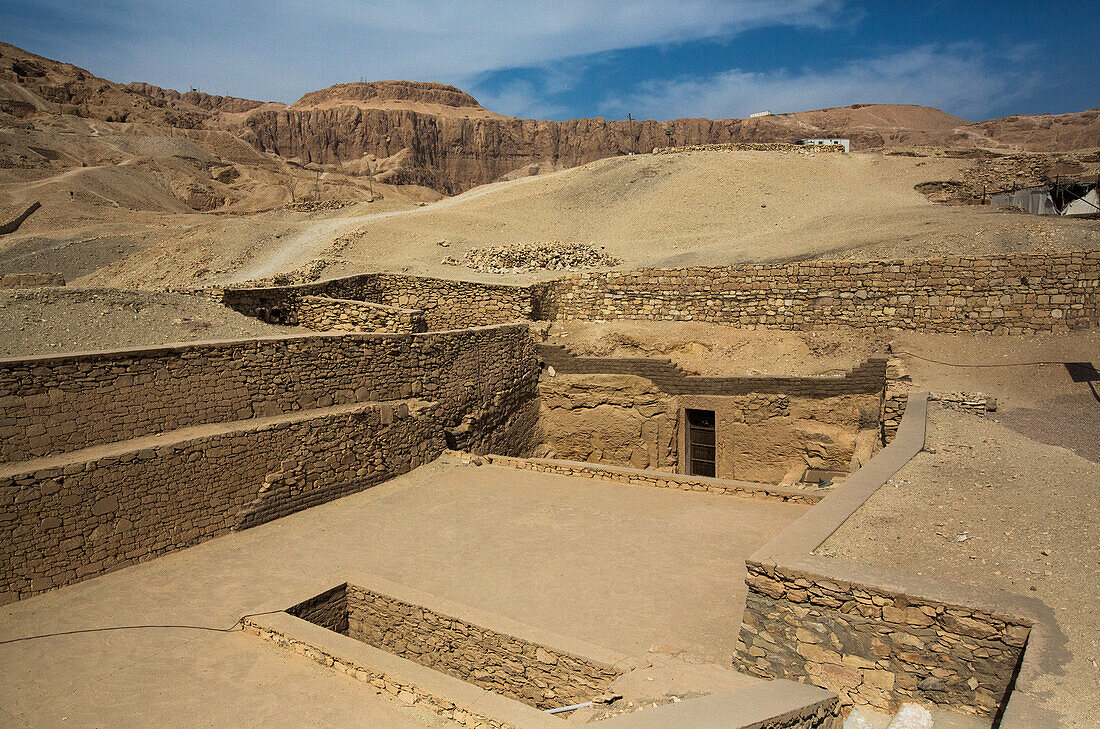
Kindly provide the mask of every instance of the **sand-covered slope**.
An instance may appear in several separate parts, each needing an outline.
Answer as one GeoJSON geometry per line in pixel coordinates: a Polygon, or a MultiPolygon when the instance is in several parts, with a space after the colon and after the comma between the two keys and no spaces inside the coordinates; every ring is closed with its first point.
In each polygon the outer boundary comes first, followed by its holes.
{"type": "MultiPolygon", "coordinates": [[[[958,159],[761,152],[698,152],[669,155],[643,155],[602,160],[551,175],[485,186],[433,206],[381,218],[348,219],[343,230],[357,232],[350,244],[339,253],[347,270],[404,267],[427,275],[472,276],[472,270],[440,263],[447,255],[458,259],[475,247],[561,240],[587,242],[622,260],[625,267],[704,265],[820,258],[888,258],[1013,251],[1094,248],[1100,245],[1100,232],[1092,221],[1043,218],[1003,212],[984,207],[936,205],[913,189],[920,181],[952,178],[971,162],[958,159]]],[[[295,256],[282,263],[301,265],[324,245],[303,231],[295,256]]],[[[257,250],[255,260],[262,260],[273,251],[257,250]]]]}

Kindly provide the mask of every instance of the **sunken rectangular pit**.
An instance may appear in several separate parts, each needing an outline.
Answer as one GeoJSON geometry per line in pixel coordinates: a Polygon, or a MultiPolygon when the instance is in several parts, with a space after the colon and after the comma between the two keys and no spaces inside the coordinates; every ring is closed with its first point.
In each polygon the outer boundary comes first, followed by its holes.
{"type": "Polygon", "coordinates": [[[608,691],[609,686],[621,673],[613,664],[618,656],[602,656],[603,660],[586,657],[527,638],[520,637],[352,584],[343,584],[300,603],[287,610],[288,614],[420,665],[449,675],[482,689],[514,700],[543,711],[586,702],[608,691]]]}

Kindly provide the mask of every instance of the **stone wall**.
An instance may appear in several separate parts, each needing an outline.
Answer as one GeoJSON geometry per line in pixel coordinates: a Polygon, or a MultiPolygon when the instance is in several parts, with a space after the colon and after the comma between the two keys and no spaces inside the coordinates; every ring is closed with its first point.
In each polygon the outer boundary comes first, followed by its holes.
{"type": "Polygon", "coordinates": [[[419,277],[401,274],[371,273],[342,278],[288,286],[207,290],[201,293],[247,315],[257,317],[273,323],[299,324],[302,297],[320,297],[336,300],[367,302],[403,309],[420,310],[428,328],[436,330],[504,323],[532,319],[532,290],[528,287],[419,277]]]}
{"type": "Polygon", "coordinates": [[[984,716],[993,716],[1004,700],[1028,638],[1030,627],[1016,618],[979,609],[948,604],[862,584],[847,584],[749,561],[747,582],[749,589],[734,666],[756,676],[804,679],[837,692],[844,703],[868,704],[883,711],[895,708],[898,702],[910,699],[937,704],[984,716]]]}
{"type": "Polygon", "coordinates": [[[480,422],[496,427],[513,419],[513,409],[534,407],[538,364],[526,325],[502,325],[464,330],[410,334],[336,334],[202,343],[76,355],[45,356],[19,360],[0,360],[0,461],[23,460],[198,424],[231,421],[346,403],[389,400],[417,396],[439,402],[439,427],[466,429],[466,439],[476,447],[482,437],[492,437],[493,449],[513,451],[505,442],[509,433],[481,434],[480,422]]]}
{"type": "Polygon", "coordinates": [[[151,436],[83,452],[0,466],[0,522],[5,536],[0,546],[0,602],[8,602],[196,544],[233,529],[247,527],[375,485],[437,457],[444,445],[434,405],[414,402],[412,411],[406,403],[363,403],[238,422],[187,428],[162,436],[151,436]]]}
{"type": "Polygon", "coordinates": [[[598,357],[574,356],[565,346],[538,344],[538,356],[558,374],[611,374],[636,376],[649,380],[663,392],[675,395],[717,395],[726,396],[771,393],[811,397],[824,397],[881,392],[885,386],[888,359],[884,357],[872,357],[840,376],[812,377],[743,376],[735,377],[722,377],[690,375],[668,358],[628,357],[598,357]]]}
{"type": "MultiPolygon", "coordinates": [[[[879,436],[879,415],[881,395],[868,393],[825,397],[810,397],[793,394],[756,394],[732,396],[709,396],[685,395],[675,398],[682,411],[687,408],[709,410],[715,412],[716,472],[719,477],[758,482],[792,484],[800,480],[807,469],[846,473],[854,472],[873,455],[879,436]]],[[[678,472],[688,472],[688,458],[685,423],[681,421],[678,442],[678,472]]]]}
{"type": "Polygon", "coordinates": [[[534,286],[537,320],[604,320],[623,319],[701,321],[771,329],[886,328],[940,332],[984,331],[1017,334],[1039,331],[1063,331],[1100,325],[1100,251],[1056,253],[1023,253],[986,257],[972,256],[887,262],[818,261],[783,264],[750,264],[734,266],[579,273],[534,286]]]}
{"type": "Polygon", "coordinates": [[[66,286],[66,281],[63,274],[59,273],[10,273],[8,274],[0,274],[0,289],[41,287],[50,286],[66,286]]]}
{"type": "MultiPolygon", "coordinates": [[[[815,261],[669,269],[618,270],[578,273],[526,287],[418,277],[401,274],[368,274],[292,286],[205,292],[242,312],[278,323],[295,324],[297,299],[307,295],[362,301],[423,310],[429,329],[449,328],[526,320],[640,320],[703,321],[753,328],[797,330],[846,328],[915,330],[937,332],[993,332],[1014,334],[1087,328],[1100,325],[1100,250],[1057,253],[1029,253],[888,261],[815,261]]],[[[830,147],[813,147],[815,153],[830,147]]]]}
{"type": "Polygon", "coordinates": [[[346,598],[348,613],[348,635],[394,654],[462,679],[477,686],[515,699],[543,710],[587,701],[607,691],[608,687],[620,674],[614,667],[477,625],[353,585],[348,585],[346,598]]]}
{"type": "Polygon", "coordinates": [[[633,485],[755,498],[785,502],[811,504],[821,501],[822,494],[790,488],[782,488],[769,485],[724,479],[680,475],[667,472],[599,465],[590,463],[538,458],[522,458],[509,456],[472,454],[452,451],[447,454],[471,464],[488,464],[546,473],[550,473],[633,485]]]}
{"type": "Polygon", "coordinates": [[[423,312],[415,309],[406,309],[367,302],[308,295],[298,298],[296,309],[297,325],[316,331],[345,331],[409,333],[426,331],[428,327],[424,319],[423,312]]]}
{"type": "MultiPolygon", "coordinates": [[[[1040,655],[1050,648],[1050,637],[1037,614],[1053,619],[1046,607],[1024,597],[838,560],[814,553],[824,541],[924,446],[927,393],[910,394],[897,435],[887,447],[746,561],[748,590],[734,666],[756,676],[804,681],[837,692],[845,705],[862,704],[889,711],[906,701],[917,700],[985,717],[996,717],[1022,673],[1016,673],[1032,652],[1027,646],[1034,642],[1040,655]]],[[[1016,722],[1014,726],[1046,725],[1016,722]]]]}
{"type": "Polygon", "coordinates": [[[343,584],[302,602],[285,611],[289,614],[343,635],[347,635],[349,627],[347,597],[347,585],[343,584]]]}

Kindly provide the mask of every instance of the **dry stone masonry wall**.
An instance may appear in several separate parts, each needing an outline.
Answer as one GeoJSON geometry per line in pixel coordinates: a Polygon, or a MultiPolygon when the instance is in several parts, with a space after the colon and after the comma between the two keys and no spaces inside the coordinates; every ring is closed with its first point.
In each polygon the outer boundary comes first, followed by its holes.
{"type": "Polygon", "coordinates": [[[0,466],[0,525],[6,535],[0,547],[0,603],[19,599],[198,543],[228,531],[257,524],[370,487],[437,457],[443,448],[443,438],[431,404],[402,402],[357,404],[233,423],[184,429],[166,437],[151,437],[58,457],[0,466]]]}
{"type": "MultiPolygon", "coordinates": [[[[302,300],[308,296],[329,299],[327,305],[331,310],[343,306],[355,308],[350,302],[367,302],[401,309],[418,311],[428,329],[436,330],[504,323],[531,319],[532,312],[531,289],[527,287],[417,277],[400,274],[373,273],[297,285],[259,288],[209,289],[200,293],[247,315],[257,317],[273,323],[310,325],[308,315],[304,323],[301,318],[302,300]]],[[[355,319],[356,313],[348,313],[349,319],[355,319]]],[[[363,328],[371,323],[365,320],[363,328]]]]}
{"type": "Polygon", "coordinates": [[[537,458],[524,458],[496,455],[480,455],[452,451],[447,454],[470,464],[488,464],[526,470],[641,486],[747,497],[793,503],[814,504],[822,498],[822,494],[761,484],[629,468],[623,468],[573,461],[537,458]]]}
{"type": "Polygon", "coordinates": [[[348,636],[413,661],[460,678],[482,688],[510,697],[543,710],[587,701],[607,691],[608,687],[620,674],[614,667],[477,625],[353,585],[347,585],[348,636]]]}
{"type": "Polygon", "coordinates": [[[66,286],[66,281],[63,274],[59,273],[11,273],[9,274],[0,274],[0,289],[19,288],[52,287],[66,286]]]}
{"type": "Polygon", "coordinates": [[[1040,331],[1063,331],[1100,325],[1100,251],[1058,253],[1024,253],[990,257],[961,256],[948,258],[886,262],[819,261],[794,263],[579,273],[536,286],[537,318],[548,320],[602,320],[631,319],[716,322],[750,328],[793,329],[868,328],[955,332],[987,331],[1016,334],[1040,331]]]}
{"type": "Polygon", "coordinates": [[[297,300],[297,322],[299,326],[316,331],[348,331],[409,333],[428,330],[422,311],[351,300],[308,295],[297,300]]]}
{"type": "Polygon", "coordinates": [[[934,602],[880,588],[842,583],[749,561],[748,565],[748,593],[735,662],[736,667],[762,677],[804,680],[837,692],[844,703],[867,704],[882,710],[895,709],[899,701],[910,699],[924,701],[983,716],[993,716],[1009,691],[1011,679],[1027,642],[1030,626],[1015,618],[978,609],[934,602]]]}
{"type": "MultiPolygon", "coordinates": [[[[527,287],[425,278],[399,274],[369,274],[293,286],[205,292],[242,312],[277,322],[296,324],[298,301],[303,295],[362,301],[423,311],[428,328],[435,329],[528,320],[638,320],[705,321],[746,327],[797,330],[842,328],[918,330],[936,332],[993,332],[1017,334],[1039,331],[1064,331],[1100,325],[1100,250],[888,261],[817,261],[671,269],[617,270],[579,273],[527,287]]],[[[814,147],[815,153],[832,147],[814,147]]]]}
{"type": "Polygon", "coordinates": [[[325,335],[203,343],[145,349],[0,361],[0,462],[38,457],[198,424],[224,422],[347,403],[388,400],[417,396],[440,402],[440,427],[457,427],[471,414],[475,416],[467,430],[497,415],[500,423],[510,416],[497,410],[528,403],[536,396],[537,360],[525,325],[511,325],[415,334],[365,334],[325,335]]]}

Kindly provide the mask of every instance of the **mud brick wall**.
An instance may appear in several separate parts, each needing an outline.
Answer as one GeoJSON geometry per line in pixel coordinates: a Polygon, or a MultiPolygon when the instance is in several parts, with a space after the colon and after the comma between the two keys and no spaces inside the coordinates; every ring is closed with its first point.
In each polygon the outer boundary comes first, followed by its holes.
{"type": "Polygon", "coordinates": [[[716,395],[738,395],[768,393],[813,397],[828,397],[852,394],[881,392],[886,385],[887,357],[871,357],[840,377],[717,377],[689,375],[667,358],[593,357],[575,356],[566,347],[559,345],[538,344],[538,356],[559,374],[606,374],[631,375],[648,379],[662,391],[669,394],[716,395]]]}
{"type": "Polygon", "coordinates": [[[804,680],[837,692],[844,703],[867,704],[879,709],[894,709],[901,700],[920,700],[983,716],[993,716],[1004,698],[1027,641],[1030,627],[1014,619],[976,609],[933,602],[877,588],[841,583],[778,569],[749,561],[747,583],[749,589],[734,666],[760,677],[804,680]]]}
{"type": "Polygon", "coordinates": [[[168,441],[139,442],[84,461],[80,454],[0,468],[0,527],[5,535],[0,545],[0,602],[8,602],[193,545],[230,531],[294,512],[374,485],[436,458],[445,444],[429,406],[414,411],[385,404],[361,404],[321,411],[193,430],[168,441]]]}
{"type": "Polygon", "coordinates": [[[526,325],[503,325],[454,331],[411,334],[347,334],[243,340],[0,361],[0,461],[21,460],[198,424],[230,421],[345,403],[388,400],[417,396],[440,402],[439,427],[457,427],[472,413],[478,415],[469,427],[506,420],[511,413],[499,411],[536,397],[537,358],[526,325]]]}
{"type": "Polygon", "coordinates": [[[534,286],[537,320],[639,320],[705,321],[746,327],[796,330],[836,328],[902,329],[941,332],[970,332],[983,331],[1018,334],[1039,331],[1063,331],[1100,325],[1100,251],[1056,253],[1025,253],[986,257],[969,256],[887,262],[817,261],[795,263],[597,272],[577,274],[534,286]]]}
{"type": "Polygon", "coordinates": [[[428,327],[420,310],[405,309],[366,302],[309,295],[300,297],[296,304],[297,325],[317,331],[349,331],[409,333],[426,331],[428,327]]]}
{"type": "Polygon", "coordinates": [[[476,625],[352,585],[347,585],[348,635],[394,654],[457,677],[477,686],[543,709],[581,703],[605,692],[619,672],[613,667],[476,625]]]}

